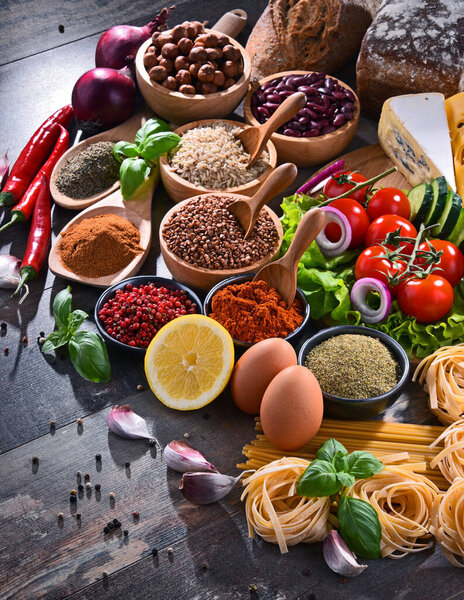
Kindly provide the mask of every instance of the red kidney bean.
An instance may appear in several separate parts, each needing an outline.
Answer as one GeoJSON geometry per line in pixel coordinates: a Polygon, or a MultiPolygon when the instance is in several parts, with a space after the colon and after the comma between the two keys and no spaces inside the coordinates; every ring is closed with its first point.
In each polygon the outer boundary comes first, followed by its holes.
{"type": "Polygon", "coordinates": [[[326,112],[326,117],[330,119],[331,118],[334,116],[336,109],[336,107],[333,103],[328,109],[326,112]]]}
{"type": "Polygon", "coordinates": [[[329,125],[330,126],[323,127],[321,131],[321,135],[325,135],[332,132],[336,130],[337,129],[333,126],[329,125]]]}
{"type": "Polygon", "coordinates": [[[320,127],[324,128],[325,127],[329,126],[330,124],[328,119],[321,119],[319,122],[320,127]]]}
{"type": "Polygon", "coordinates": [[[267,97],[272,94],[274,94],[276,90],[276,86],[273,86],[268,88],[264,91],[264,95],[267,97]]]}
{"type": "Polygon", "coordinates": [[[318,137],[320,134],[320,130],[316,129],[311,129],[313,130],[310,130],[303,132],[302,137],[318,137]]]}
{"type": "Polygon", "coordinates": [[[302,135],[302,133],[301,132],[294,129],[292,129],[286,128],[285,130],[284,128],[283,135],[284,135],[292,137],[301,137],[302,135]]]}
{"type": "Polygon", "coordinates": [[[294,129],[301,132],[305,130],[305,127],[297,121],[293,120],[291,120],[285,124],[286,128],[294,129]]]}
{"type": "Polygon", "coordinates": [[[261,116],[265,118],[266,120],[270,118],[271,115],[267,108],[266,108],[263,106],[259,106],[257,109],[257,113],[261,116]]]}
{"type": "Polygon", "coordinates": [[[263,106],[265,108],[271,113],[275,111],[279,106],[279,104],[267,102],[261,106],[263,106]]]}
{"type": "Polygon", "coordinates": [[[354,108],[355,108],[354,104],[350,102],[346,102],[342,103],[342,107],[346,110],[344,111],[354,112],[354,108]]]}
{"type": "Polygon", "coordinates": [[[313,129],[321,129],[321,125],[319,121],[315,120],[311,120],[313,121],[310,121],[310,128],[313,129]]]}
{"type": "Polygon", "coordinates": [[[276,92],[278,92],[282,99],[284,99],[294,94],[295,92],[292,90],[286,90],[280,91],[282,90],[276,90],[276,92]]]}
{"type": "Polygon", "coordinates": [[[280,104],[282,103],[282,99],[279,94],[275,93],[271,94],[269,94],[266,99],[266,101],[271,103],[280,104]]]}
{"type": "Polygon", "coordinates": [[[335,81],[331,78],[327,78],[324,84],[327,89],[333,90],[335,85],[335,81]]]}
{"type": "Polygon", "coordinates": [[[335,116],[332,121],[332,125],[336,127],[340,127],[345,124],[346,120],[344,115],[343,114],[339,114],[335,116]]]}
{"type": "Polygon", "coordinates": [[[344,114],[346,121],[348,121],[352,119],[353,117],[353,113],[349,112],[348,112],[344,113],[344,114]]]}
{"type": "Polygon", "coordinates": [[[300,124],[305,128],[303,129],[307,129],[307,127],[310,123],[310,119],[307,117],[299,117],[298,122],[300,124]]]}
{"type": "Polygon", "coordinates": [[[338,100],[342,100],[346,99],[346,95],[344,92],[340,91],[333,91],[332,93],[334,98],[338,100]]]}
{"type": "Polygon", "coordinates": [[[301,92],[305,93],[308,97],[308,95],[311,96],[317,95],[317,90],[310,86],[304,85],[298,87],[298,91],[301,92]]]}
{"type": "Polygon", "coordinates": [[[264,93],[260,90],[258,90],[255,94],[256,98],[257,98],[259,103],[261,104],[265,101],[265,97],[264,93]]]}
{"type": "Polygon", "coordinates": [[[275,80],[268,82],[264,84],[261,86],[260,87],[261,90],[265,91],[270,88],[276,86],[275,81],[277,81],[278,80],[275,80]]]}
{"type": "Polygon", "coordinates": [[[295,91],[294,88],[282,82],[276,86],[276,91],[280,92],[283,91],[289,91],[293,92],[295,91]]]}
{"type": "Polygon", "coordinates": [[[326,110],[323,108],[324,107],[313,102],[307,102],[306,107],[306,108],[317,113],[322,113],[326,110]]]}

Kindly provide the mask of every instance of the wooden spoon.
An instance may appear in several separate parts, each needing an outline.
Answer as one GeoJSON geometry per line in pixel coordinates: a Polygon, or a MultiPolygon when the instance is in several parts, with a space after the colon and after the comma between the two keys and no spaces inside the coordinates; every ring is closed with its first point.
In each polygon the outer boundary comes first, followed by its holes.
{"type": "Polygon", "coordinates": [[[301,220],[298,226],[290,246],[284,256],[278,260],[262,267],[252,281],[262,280],[265,281],[271,286],[275,288],[286,303],[289,308],[294,301],[297,285],[297,271],[299,260],[305,251],[323,228],[326,222],[326,214],[321,208],[314,208],[306,213],[301,220]]]}
{"type": "Polygon", "coordinates": [[[138,272],[146,258],[150,249],[152,232],[151,221],[151,205],[153,192],[159,180],[159,169],[158,167],[130,201],[124,201],[120,190],[115,191],[111,195],[83,211],[70,221],[63,229],[52,244],[49,256],[49,268],[54,274],[70,280],[98,287],[107,287],[115,284],[122,280],[134,275],[138,272]],[[80,276],[68,270],[61,261],[59,247],[63,234],[72,225],[78,223],[84,219],[105,214],[115,214],[129,221],[139,229],[140,235],[139,245],[143,248],[143,252],[135,256],[129,264],[118,272],[103,277],[93,278],[80,276]]]}
{"type": "Polygon", "coordinates": [[[301,92],[297,92],[288,97],[265,123],[258,126],[253,126],[245,129],[236,136],[242,143],[247,153],[251,154],[247,167],[251,166],[257,161],[269,139],[276,130],[299,112],[305,105],[307,100],[305,94],[301,92]]]}
{"type": "Polygon", "coordinates": [[[91,137],[77,144],[64,153],[55,166],[50,179],[50,191],[55,203],[67,209],[76,210],[81,210],[94,204],[115,191],[120,187],[119,179],[111,186],[99,193],[87,198],[80,199],[72,198],[60,192],[56,186],[56,181],[59,173],[65,163],[75,155],[91,145],[103,141],[110,141],[114,142],[122,140],[126,141],[133,142],[137,131],[153,114],[148,110],[144,110],[139,112],[131,118],[114,128],[91,137]]]}
{"type": "Polygon", "coordinates": [[[244,237],[247,239],[251,233],[262,208],[268,201],[291,185],[296,177],[297,173],[297,167],[292,163],[285,163],[276,168],[266,179],[258,191],[250,198],[237,200],[228,207],[228,211],[232,214],[237,217],[246,233],[244,237]]]}

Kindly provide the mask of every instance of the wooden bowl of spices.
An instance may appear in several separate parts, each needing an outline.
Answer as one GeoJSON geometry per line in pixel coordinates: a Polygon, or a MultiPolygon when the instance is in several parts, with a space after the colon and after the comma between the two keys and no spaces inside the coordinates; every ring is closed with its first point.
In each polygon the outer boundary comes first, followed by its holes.
{"type": "Polygon", "coordinates": [[[179,149],[161,157],[160,162],[161,179],[170,198],[176,203],[196,195],[217,191],[252,196],[275,168],[277,163],[277,152],[273,143],[269,141],[266,146],[264,156],[250,168],[246,168],[248,157],[241,143],[235,136],[238,131],[250,127],[243,123],[231,120],[204,119],[183,125],[174,131],[184,139],[179,149]]]}
{"type": "Polygon", "coordinates": [[[333,417],[345,419],[358,419],[371,418],[383,412],[398,399],[407,381],[409,372],[409,359],[401,345],[388,335],[380,331],[362,326],[341,325],[320,331],[302,345],[298,358],[299,364],[309,368],[317,378],[322,390],[324,399],[324,410],[333,417]]]}

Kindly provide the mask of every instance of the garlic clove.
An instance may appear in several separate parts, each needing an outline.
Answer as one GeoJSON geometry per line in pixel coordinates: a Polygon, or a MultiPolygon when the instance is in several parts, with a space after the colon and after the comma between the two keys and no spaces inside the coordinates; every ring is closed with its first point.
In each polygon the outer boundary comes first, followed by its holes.
{"type": "Polygon", "coordinates": [[[8,178],[10,167],[10,161],[8,157],[8,150],[7,150],[4,155],[4,156],[0,158],[0,190],[2,189],[8,178]]]}
{"type": "Polygon", "coordinates": [[[19,272],[21,261],[17,258],[11,255],[0,255],[0,288],[16,288],[20,281],[20,276],[19,272]]]}
{"type": "Polygon", "coordinates": [[[335,530],[331,530],[325,538],[323,542],[323,555],[328,566],[335,572],[347,577],[354,577],[362,573],[367,567],[367,565],[361,565],[357,563],[355,555],[350,550],[339,533],[335,530]]]}
{"type": "Polygon", "coordinates": [[[195,504],[203,505],[213,503],[222,499],[232,490],[242,476],[234,477],[218,473],[202,472],[191,472],[183,475],[179,489],[186,499],[195,504]]]}
{"type": "Polygon", "coordinates": [[[121,406],[115,405],[111,409],[107,416],[107,423],[110,430],[117,435],[125,438],[134,439],[153,439],[153,437],[149,434],[146,420],[134,413],[129,405],[125,405],[121,406]]]}
{"type": "Polygon", "coordinates": [[[193,448],[187,443],[181,440],[176,440],[169,443],[165,448],[163,453],[164,459],[169,468],[170,468],[181,473],[192,472],[218,472],[215,466],[206,460],[206,458],[198,451],[193,448]]]}

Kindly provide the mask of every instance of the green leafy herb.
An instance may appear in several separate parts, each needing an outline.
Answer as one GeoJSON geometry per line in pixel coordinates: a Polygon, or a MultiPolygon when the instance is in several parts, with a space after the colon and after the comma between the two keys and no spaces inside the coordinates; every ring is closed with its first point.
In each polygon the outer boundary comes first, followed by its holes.
{"type": "Polygon", "coordinates": [[[335,455],[339,452],[344,456],[348,454],[348,452],[344,446],[339,442],[332,438],[327,440],[321,445],[316,454],[316,458],[321,460],[325,460],[330,462],[334,459],[335,455]]]}
{"type": "Polygon", "coordinates": [[[344,540],[352,551],[359,556],[367,558],[380,558],[381,525],[377,514],[374,508],[368,503],[362,500],[350,497],[342,493],[338,507],[338,517],[340,532],[344,540]]]}
{"type": "Polygon", "coordinates": [[[296,492],[300,495],[310,497],[320,497],[329,496],[337,493],[341,490],[342,485],[337,478],[337,473],[331,462],[317,459],[312,462],[299,479],[296,492]]]}
{"type": "Polygon", "coordinates": [[[169,124],[159,119],[150,119],[139,129],[135,137],[135,144],[123,141],[115,144],[113,151],[114,156],[121,164],[120,170],[121,192],[125,200],[130,200],[136,191],[150,175],[158,163],[159,157],[177,147],[181,140],[179,136],[169,130],[169,124]]]}
{"type": "Polygon", "coordinates": [[[384,467],[383,463],[370,453],[363,451],[355,451],[347,457],[348,468],[348,472],[357,479],[364,479],[372,476],[381,471],[384,467]]]}
{"type": "Polygon", "coordinates": [[[67,344],[71,360],[78,373],[87,380],[95,382],[108,382],[111,376],[111,369],[109,359],[104,341],[99,335],[92,332],[78,331],[83,322],[89,315],[85,312],[78,309],[71,312],[72,298],[70,286],[56,295],[53,304],[53,312],[57,329],[48,336],[42,347],[42,352],[47,353],[67,344]]]}
{"type": "Polygon", "coordinates": [[[355,481],[355,477],[352,475],[346,472],[337,472],[336,475],[338,481],[345,487],[350,487],[354,485],[355,481]]]}

